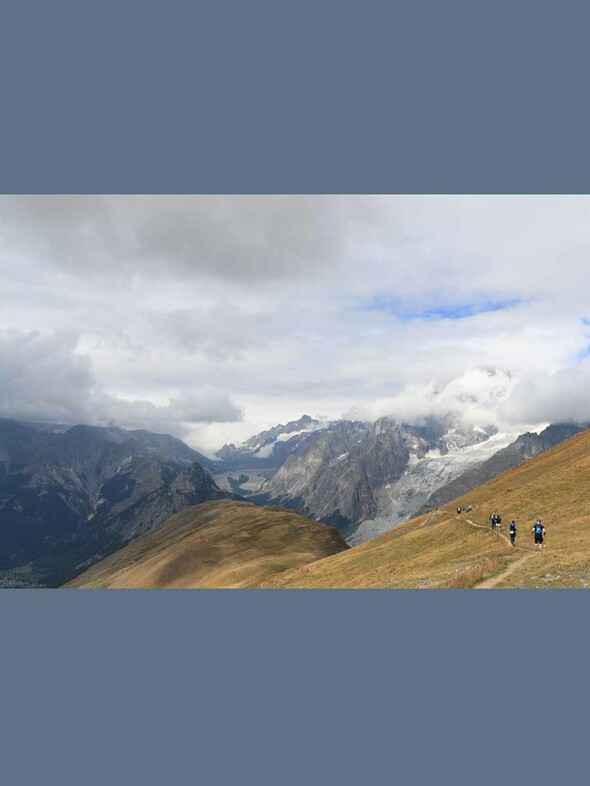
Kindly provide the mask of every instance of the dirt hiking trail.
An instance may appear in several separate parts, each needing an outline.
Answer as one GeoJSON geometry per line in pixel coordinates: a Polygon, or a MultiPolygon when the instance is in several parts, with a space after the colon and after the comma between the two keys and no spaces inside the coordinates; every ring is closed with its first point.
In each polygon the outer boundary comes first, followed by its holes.
{"type": "Polygon", "coordinates": [[[515,571],[522,564],[535,556],[535,552],[528,553],[509,565],[507,569],[500,574],[492,578],[486,580],[474,586],[473,589],[490,589],[496,587],[501,582],[515,571]]]}
{"type": "MultiPolygon", "coordinates": [[[[494,577],[485,580],[474,586],[473,589],[490,589],[495,587],[520,567],[524,563],[537,554],[538,552],[525,549],[519,546],[514,546],[511,548],[526,552],[522,557],[512,563],[501,573],[494,577]]],[[[505,535],[484,525],[479,525],[468,519],[464,518],[463,520],[472,526],[494,532],[497,536],[502,538],[511,545],[509,538],[505,535]]]]}

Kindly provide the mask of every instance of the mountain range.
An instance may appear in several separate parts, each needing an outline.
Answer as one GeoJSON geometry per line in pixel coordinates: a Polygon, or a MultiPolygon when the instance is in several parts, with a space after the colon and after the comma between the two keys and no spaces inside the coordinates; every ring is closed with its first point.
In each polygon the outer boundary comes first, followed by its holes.
{"type": "Polygon", "coordinates": [[[53,586],[63,583],[132,540],[162,526],[172,515],[206,501],[243,499],[262,505],[294,510],[310,520],[336,526],[349,545],[356,546],[374,538],[420,513],[435,509],[501,473],[549,449],[585,428],[583,424],[555,424],[533,434],[499,433],[495,426],[467,424],[450,415],[426,418],[418,424],[400,423],[388,416],[373,423],[351,420],[327,422],[307,416],[259,433],[239,446],[227,444],[211,459],[170,436],[113,427],[51,425],[0,419],[0,586],[53,586]]]}

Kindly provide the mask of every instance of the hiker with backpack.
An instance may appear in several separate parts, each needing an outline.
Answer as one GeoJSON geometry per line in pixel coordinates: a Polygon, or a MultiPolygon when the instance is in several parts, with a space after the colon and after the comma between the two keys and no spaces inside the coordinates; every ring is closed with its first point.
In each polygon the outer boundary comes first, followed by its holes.
{"type": "Polygon", "coordinates": [[[538,518],[533,526],[532,531],[535,546],[537,551],[541,551],[545,548],[544,539],[545,533],[545,529],[540,520],[538,518]]]}
{"type": "Polygon", "coordinates": [[[513,547],[515,546],[515,542],[517,531],[517,526],[514,520],[512,520],[509,525],[509,533],[510,541],[513,547]]]}

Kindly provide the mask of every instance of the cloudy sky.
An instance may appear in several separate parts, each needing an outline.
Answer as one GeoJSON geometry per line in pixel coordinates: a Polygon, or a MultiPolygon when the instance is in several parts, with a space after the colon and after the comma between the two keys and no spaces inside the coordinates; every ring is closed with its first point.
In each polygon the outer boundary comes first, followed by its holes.
{"type": "Polygon", "coordinates": [[[174,433],[207,453],[228,441],[238,442],[263,428],[304,414],[372,418],[385,414],[413,420],[431,412],[456,410],[475,421],[514,427],[569,418],[590,419],[590,197],[568,197],[172,196],[4,197],[0,197],[0,410],[2,416],[41,421],[108,423],[174,433]]]}

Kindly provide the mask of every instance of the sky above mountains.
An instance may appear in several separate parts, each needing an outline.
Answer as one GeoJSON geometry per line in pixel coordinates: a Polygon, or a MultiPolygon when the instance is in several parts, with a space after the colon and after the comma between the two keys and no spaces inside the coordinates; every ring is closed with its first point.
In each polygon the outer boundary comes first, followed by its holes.
{"type": "Polygon", "coordinates": [[[0,415],[31,420],[106,423],[170,432],[207,451],[302,414],[372,418],[387,414],[414,420],[428,414],[454,410],[471,420],[513,427],[573,418],[590,420],[590,198],[586,196],[376,196],[241,196],[1,197],[0,205],[0,415]]]}

